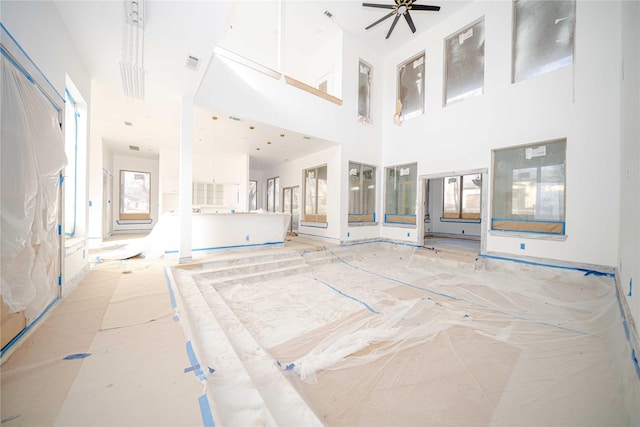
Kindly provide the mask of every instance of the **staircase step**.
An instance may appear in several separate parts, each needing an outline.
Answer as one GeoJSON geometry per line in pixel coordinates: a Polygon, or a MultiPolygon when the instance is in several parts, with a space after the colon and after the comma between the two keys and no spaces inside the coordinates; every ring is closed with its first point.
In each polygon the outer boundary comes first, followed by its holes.
{"type": "Polygon", "coordinates": [[[291,254],[287,257],[279,257],[274,259],[252,258],[251,262],[228,265],[219,267],[196,273],[197,277],[209,280],[223,280],[235,277],[251,275],[257,275],[261,273],[267,273],[289,267],[300,267],[306,265],[300,254],[291,254]]]}
{"type": "Polygon", "coordinates": [[[275,269],[268,270],[252,273],[241,274],[219,278],[215,278],[214,282],[216,286],[238,284],[238,283],[247,284],[284,277],[300,274],[310,271],[310,267],[303,263],[299,265],[292,265],[275,269]]]}

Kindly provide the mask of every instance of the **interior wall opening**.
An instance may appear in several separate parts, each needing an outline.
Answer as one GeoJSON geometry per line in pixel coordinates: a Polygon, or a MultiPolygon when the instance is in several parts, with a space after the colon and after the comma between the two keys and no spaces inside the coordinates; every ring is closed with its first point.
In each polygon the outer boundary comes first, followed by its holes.
{"type": "Polygon", "coordinates": [[[421,177],[420,197],[421,197],[423,245],[429,247],[454,249],[479,253],[483,252],[484,245],[483,220],[486,216],[486,202],[488,195],[486,188],[486,169],[445,173],[421,177]]]}

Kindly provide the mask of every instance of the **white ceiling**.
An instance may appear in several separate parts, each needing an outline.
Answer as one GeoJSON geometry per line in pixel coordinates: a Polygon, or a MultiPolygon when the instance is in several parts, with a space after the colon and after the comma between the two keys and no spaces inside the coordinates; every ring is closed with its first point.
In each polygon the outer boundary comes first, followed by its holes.
{"type": "MultiPolygon", "coordinates": [[[[134,153],[128,150],[129,144],[141,147],[138,155],[155,157],[163,147],[177,148],[179,137],[180,97],[194,95],[201,80],[217,40],[233,23],[226,21],[232,6],[232,1],[145,0],[145,101],[126,99],[122,91],[119,64],[122,46],[122,33],[124,22],[124,2],[117,0],[93,1],[53,0],[92,78],[91,126],[93,135],[101,135],[112,151],[134,153]],[[188,54],[200,58],[199,68],[195,72],[184,66],[188,54]]],[[[330,143],[314,139],[308,140],[303,135],[252,121],[250,117],[240,117],[240,121],[232,120],[221,111],[214,112],[196,108],[194,153],[204,152],[249,154],[263,165],[298,157],[326,148],[330,143]],[[278,150],[255,150],[269,141],[278,145],[278,150]]],[[[385,15],[389,10],[362,7],[362,2],[353,0],[317,1],[319,10],[327,10],[333,15],[331,19],[345,31],[385,52],[390,52],[412,38],[426,31],[447,16],[470,2],[417,0],[421,4],[441,5],[441,12],[413,12],[412,17],[418,32],[412,35],[405,21],[401,18],[389,39],[384,40],[393,17],[365,32],[365,27],[385,15]]],[[[392,0],[368,0],[373,3],[392,3],[392,0]]],[[[248,4],[248,0],[237,0],[248,4]]]]}

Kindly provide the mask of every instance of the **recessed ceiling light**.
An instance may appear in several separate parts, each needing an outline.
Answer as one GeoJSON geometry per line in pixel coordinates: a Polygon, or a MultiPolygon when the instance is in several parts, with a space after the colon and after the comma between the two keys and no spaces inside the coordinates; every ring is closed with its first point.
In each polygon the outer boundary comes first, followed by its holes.
{"type": "Polygon", "coordinates": [[[254,130],[256,128],[253,126],[249,126],[250,131],[251,130],[254,130]]]}
{"type": "Polygon", "coordinates": [[[267,144],[271,144],[271,141],[267,141],[267,144]]]}
{"type": "Polygon", "coordinates": [[[257,147],[256,150],[259,151],[260,151],[260,147],[257,147]]]}
{"type": "Polygon", "coordinates": [[[216,120],[219,118],[216,116],[212,116],[211,119],[215,121],[216,120]]]}
{"type": "Polygon", "coordinates": [[[286,135],[284,134],[280,134],[280,137],[284,137],[286,135]]]}

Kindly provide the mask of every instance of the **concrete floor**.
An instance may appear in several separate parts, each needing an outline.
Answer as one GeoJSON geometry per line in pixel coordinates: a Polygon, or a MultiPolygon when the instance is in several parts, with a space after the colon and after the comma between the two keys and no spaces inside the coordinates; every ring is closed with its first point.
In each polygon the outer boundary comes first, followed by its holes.
{"type": "MultiPolygon", "coordinates": [[[[448,247],[445,241],[434,251],[387,243],[367,243],[344,247],[296,236],[277,249],[196,254],[193,264],[176,266],[176,257],[93,262],[91,271],[72,294],[64,299],[1,367],[1,415],[3,427],[24,426],[224,425],[229,426],[262,425],[408,425],[640,425],[639,387],[622,327],[612,279],[568,271],[477,259],[474,248],[448,247]]],[[[92,256],[121,247],[123,243],[111,241],[92,256]]]]}

